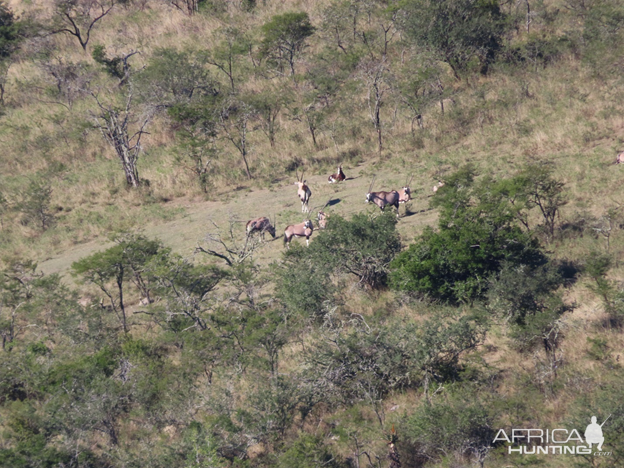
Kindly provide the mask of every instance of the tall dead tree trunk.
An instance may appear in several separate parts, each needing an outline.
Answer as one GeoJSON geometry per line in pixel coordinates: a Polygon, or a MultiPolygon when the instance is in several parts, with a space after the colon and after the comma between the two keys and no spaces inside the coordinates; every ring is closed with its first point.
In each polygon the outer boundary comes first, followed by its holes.
{"type": "Polygon", "coordinates": [[[363,64],[361,78],[364,82],[368,90],[367,98],[369,110],[369,115],[377,134],[378,151],[381,156],[383,146],[381,113],[381,109],[383,102],[384,95],[388,88],[385,82],[385,75],[387,71],[385,64],[385,57],[378,61],[373,61],[363,64]]]}
{"type": "Polygon", "coordinates": [[[137,188],[140,184],[137,162],[142,149],[141,142],[142,136],[148,133],[144,130],[151,119],[151,112],[137,119],[132,110],[132,104],[133,90],[130,88],[125,106],[123,110],[102,103],[96,95],[92,94],[99,108],[98,113],[93,115],[95,126],[99,129],[106,140],[114,149],[120,161],[126,178],[126,182],[129,187],[137,188]],[[138,130],[130,136],[129,127],[134,124],[138,125],[138,130]]]}

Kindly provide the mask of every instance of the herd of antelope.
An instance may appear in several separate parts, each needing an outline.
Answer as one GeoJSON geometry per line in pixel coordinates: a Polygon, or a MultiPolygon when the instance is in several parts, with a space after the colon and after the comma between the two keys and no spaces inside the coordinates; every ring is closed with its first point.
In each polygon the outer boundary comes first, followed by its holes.
{"type": "MultiPolygon", "coordinates": [[[[398,218],[399,205],[411,201],[411,191],[410,186],[413,176],[406,181],[404,186],[399,190],[372,192],[373,186],[376,177],[373,177],[365,199],[366,203],[373,203],[383,211],[387,205],[394,207],[398,218]]],[[[284,243],[288,249],[293,237],[305,237],[307,246],[314,230],[313,222],[309,218],[300,223],[287,226],[284,232],[284,243]]],[[[297,181],[293,183],[297,188],[297,194],[301,202],[302,213],[308,214],[320,207],[310,210],[309,203],[312,193],[302,172],[300,176],[297,170],[297,181]]],[[[268,218],[263,217],[247,221],[246,232],[248,237],[255,233],[259,233],[263,239],[266,231],[275,239],[275,228],[268,218]]],[[[330,202],[331,198],[317,213],[317,220],[318,228],[323,229],[327,226],[328,216],[323,210],[330,202]]],[[[347,180],[341,165],[339,165],[336,173],[328,177],[328,183],[338,183],[347,180]]],[[[435,193],[444,183],[438,183],[433,189],[435,193]]]]}
{"type": "MultiPolygon", "coordinates": [[[[387,205],[395,208],[397,216],[399,216],[399,205],[411,201],[411,191],[410,186],[413,176],[398,190],[372,192],[373,187],[376,177],[372,179],[365,199],[366,203],[373,203],[383,211],[387,205]]],[[[313,222],[309,218],[300,223],[287,226],[284,233],[284,244],[289,248],[292,237],[305,237],[307,246],[314,229],[313,222]]],[[[263,239],[267,231],[275,239],[275,228],[267,217],[263,217],[248,221],[246,229],[247,237],[259,232],[263,239]]],[[[297,181],[293,183],[298,187],[297,192],[302,208],[302,213],[310,214],[309,203],[312,193],[303,177],[304,172],[300,177],[297,170],[297,181]]],[[[322,211],[330,203],[331,199],[317,212],[317,221],[319,229],[325,229],[329,217],[322,211]]],[[[340,164],[336,173],[328,177],[328,183],[337,183],[347,180],[340,164]]],[[[615,164],[624,164],[624,151],[617,155],[615,164]]],[[[444,186],[444,182],[440,181],[432,187],[432,192],[435,193],[444,186]]]]}

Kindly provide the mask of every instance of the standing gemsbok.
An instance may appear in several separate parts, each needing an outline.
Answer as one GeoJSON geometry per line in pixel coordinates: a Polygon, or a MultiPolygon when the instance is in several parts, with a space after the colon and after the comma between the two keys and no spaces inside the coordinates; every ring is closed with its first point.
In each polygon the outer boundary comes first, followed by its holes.
{"type": "Polygon", "coordinates": [[[369,190],[366,196],[366,203],[372,202],[380,208],[380,210],[384,211],[385,206],[390,205],[395,207],[397,211],[397,215],[398,217],[399,197],[399,193],[395,190],[388,192],[384,191],[378,192],[372,192],[373,185],[376,177],[373,178],[369,187],[369,190]]]}
{"type": "Polygon", "coordinates": [[[254,233],[259,231],[263,240],[265,232],[268,232],[274,239],[276,233],[275,228],[267,217],[261,217],[248,221],[246,227],[246,232],[248,237],[254,233]]]}
{"type": "Polygon", "coordinates": [[[309,208],[308,204],[311,197],[312,192],[306,184],[307,181],[303,180],[304,171],[303,170],[300,178],[297,170],[297,176],[298,180],[293,184],[298,186],[298,190],[297,193],[302,204],[302,212],[309,212],[309,208]]]}
{"type": "Polygon", "coordinates": [[[406,182],[404,186],[399,190],[398,189],[399,197],[399,202],[400,204],[409,202],[411,199],[411,192],[410,185],[413,178],[413,174],[408,181],[406,178],[406,182]]]}
{"type": "Polygon", "coordinates": [[[328,182],[331,183],[335,183],[343,181],[347,178],[342,170],[342,166],[340,165],[339,164],[338,169],[336,174],[333,174],[328,177],[328,182]]]}
{"type": "Polygon", "coordinates": [[[290,243],[293,237],[305,237],[307,246],[309,246],[309,239],[313,232],[313,225],[311,220],[306,220],[301,223],[293,225],[289,225],[285,230],[284,235],[284,243],[289,249],[290,243]]]}

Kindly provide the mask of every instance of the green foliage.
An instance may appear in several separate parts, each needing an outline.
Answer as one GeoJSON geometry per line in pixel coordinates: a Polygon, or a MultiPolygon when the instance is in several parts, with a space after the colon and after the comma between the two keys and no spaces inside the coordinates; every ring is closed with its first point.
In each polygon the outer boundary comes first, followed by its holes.
{"type": "Polygon", "coordinates": [[[43,232],[53,225],[55,221],[54,213],[51,208],[52,188],[50,182],[43,177],[38,177],[30,180],[27,187],[21,194],[21,199],[17,204],[16,208],[23,214],[22,222],[27,225],[34,225],[43,232]]]}
{"type": "Polygon", "coordinates": [[[10,9],[4,2],[0,2],[0,61],[11,55],[15,50],[20,39],[20,25],[17,21],[13,13],[10,9]]]}
{"type": "Polygon", "coordinates": [[[486,73],[501,47],[504,34],[506,30],[506,16],[501,9],[498,0],[405,0],[400,6],[407,14],[404,23],[404,27],[412,38],[420,45],[434,51],[441,60],[449,64],[456,76],[467,68],[474,57],[480,64],[482,73],[486,73]]]}
{"type": "Polygon", "coordinates": [[[469,456],[482,463],[491,448],[491,443],[495,436],[495,426],[492,408],[478,396],[480,395],[463,388],[459,390],[451,388],[450,392],[446,390],[443,395],[434,399],[432,403],[425,403],[406,419],[403,427],[399,429],[400,433],[405,435],[413,446],[412,450],[429,459],[439,459],[444,456],[453,459],[453,455],[461,457],[469,456]]]}
{"type": "Polygon", "coordinates": [[[400,238],[396,230],[397,219],[391,212],[380,215],[355,214],[350,221],[336,215],[331,216],[326,229],[319,232],[315,240],[308,249],[297,251],[301,255],[300,260],[309,262],[337,276],[346,275],[352,275],[356,277],[361,285],[373,288],[378,288],[385,285],[390,263],[401,247],[400,238]]]}
{"type": "MultiPolygon", "coordinates": [[[[553,176],[554,169],[551,165],[546,163],[542,164],[535,164],[529,165],[523,169],[519,175],[512,179],[512,183],[514,186],[515,203],[524,203],[527,210],[538,208],[542,216],[543,221],[548,240],[552,240],[555,234],[556,221],[561,207],[567,204],[566,195],[564,191],[564,183],[553,176]]],[[[528,228],[528,222],[526,224],[528,228]]]]}
{"type": "MultiPolygon", "coordinates": [[[[2,338],[2,349],[9,351],[16,345],[17,340],[30,328],[39,322],[39,315],[41,310],[49,310],[49,319],[56,318],[63,310],[74,311],[76,307],[71,303],[74,298],[62,284],[60,276],[55,274],[46,276],[37,271],[37,265],[32,262],[14,263],[4,270],[0,271],[0,334],[2,338]]],[[[45,337],[46,333],[40,333],[41,339],[45,337]]]]}
{"type": "Polygon", "coordinates": [[[284,376],[280,376],[268,382],[257,382],[254,389],[249,393],[249,404],[237,411],[237,417],[249,433],[259,440],[278,442],[283,439],[286,432],[290,427],[302,404],[309,401],[309,391],[305,386],[300,385],[301,379],[291,379],[284,376]]]}
{"type": "Polygon", "coordinates": [[[616,327],[621,327],[624,323],[624,293],[617,287],[616,282],[606,277],[612,266],[612,257],[607,254],[596,252],[592,252],[587,259],[585,265],[585,272],[589,277],[591,281],[589,286],[592,291],[601,298],[605,312],[608,314],[610,325],[616,327]]]}
{"type": "Polygon", "coordinates": [[[467,351],[473,349],[481,343],[484,337],[484,326],[473,317],[459,316],[455,313],[441,314],[420,324],[396,320],[380,327],[370,327],[364,322],[349,330],[339,329],[317,344],[307,357],[312,371],[317,374],[318,385],[326,389],[326,395],[342,403],[352,404],[356,401],[364,400],[375,404],[383,399],[391,389],[404,388],[427,383],[432,380],[444,381],[457,378],[460,356],[467,351]]]}
{"type": "Polygon", "coordinates": [[[206,316],[212,305],[209,294],[228,274],[223,270],[213,266],[195,265],[177,255],[169,255],[169,251],[164,251],[147,266],[148,277],[151,278],[157,292],[164,300],[162,305],[157,308],[162,319],[158,322],[165,328],[174,332],[179,332],[190,327],[195,327],[200,330],[204,330],[208,328],[206,316]]]}
{"type": "Polygon", "coordinates": [[[339,468],[347,466],[338,459],[323,442],[322,438],[302,432],[299,436],[279,458],[277,468],[289,468],[293,467],[304,468],[316,468],[320,467],[339,468]]]}
{"type": "MultiPolygon", "coordinates": [[[[624,451],[622,447],[624,443],[624,404],[618,389],[621,387],[620,381],[624,376],[621,369],[616,369],[608,373],[610,378],[596,386],[591,391],[580,394],[573,403],[567,424],[580,430],[590,424],[592,416],[596,416],[598,425],[604,422],[603,433],[605,438],[603,450],[611,452],[611,456],[605,458],[603,466],[613,468],[621,466],[624,462],[624,451]]],[[[591,466],[595,457],[592,454],[583,456],[585,466],[591,466]]]]}
{"type": "Polygon", "coordinates": [[[487,177],[476,183],[474,168],[465,167],[446,179],[445,184],[437,193],[432,202],[432,206],[440,208],[439,232],[427,227],[424,232],[408,250],[400,254],[392,263],[391,284],[395,289],[418,292],[434,298],[457,303],[483,298],[489,286],[491,277],[507,265],[514,267],[524,265],[531,270],[545,263],[546,259],[537,241],[518,227],[515,220],[519,210],[511,203],[507,190],[501,190],[506,184],[499,185],[487,177]]]}
{"type": "Polygon", "coordinates": [[[295,245],[285,254],[283,267],[276,267],[277,289],[277,296],[290,312],[312,317],[322,317],[331,306],[333,294],[336,290],[330,278],[328,269],[324,265],[302,260],[307,255],[301,246],[295,245]]]}
{"type": "Polygon", "coordinates": [[[262,26],[262,30],[264,37],[261,43],[261,53],[270,63],[275,65],[282,73],[286,64],[290,67],[290,74],[295,75],[295,63],[299,55],[304,48],[306,39],[315,33],[315,29],[310,22],[308,14],[304,12],[299,13],[293,12],[273,16],[269,22],[262,26]]]}
{"type": "MultiPolygon", "coordinates": [[[[149,59],[148,64],[137,78],[139,90],[144,99],[157,105],[166,107],[179,106],[183,109],[188,105],[217,94],[217,89],[209,71],[205,67],[202,60],[195,53],[188,51],[180,51],[168,48],[157,48],[149,59]]],[[[189,112],[195,113],[200,112],[193,107],[189,112]]]]}
{"type": "Polygon", "coordinates": [[[196,422],[192,422],[186,430],[184,434],[184,441],[186,457],[184,468],[220,468],[226,464],[218,457],[216,447],[208,430],[200,424],[196,422]]]}
{"type": "Polygon", "coordinates": [[[587,342],[589,346],[589,350],[587,352],[590,357],[598,361],[604,361],[608,357],[609,353],[609,347],[606,339],[598,337],[595,338],[587,337],[587,342]]]}
{"type": "Polygon", "coordinates": [[[73,275],[82,277],[85,282],[95,284],[108,297],[113,311],[117,316],[124,332],[129,331],[124,300],[124,287],[129,281],[135,284],[140,293],[150,302],[150,277],[146,274],[148,262],[160,255],[167,255],[169,251],[163,247],[160,241],[150,240],[139,234],[115,238],[116,245],[106,250],[84,258],[72,264],[73,275]]]}
{"type": "Polygon", "coordinates": [[[117,56],[109,59],[107,56],[105,45],[98,44],[93,47],[92,52],[92,56],[95,61],[96,62],[104,66],[107,73],[111,76],[117,78],[121,80],[125,77],[123,66],[124,65],[122,57],[117,56]]]}
{"type": "Polygon", "coordinates": [[[551,293],[562,285],[563,280],[552,264],[547,264],[530,270],[526,265],[514,266],[504,265],[498,274],[494,276],[488,290],[487,296],[488,300],[488,307],[498,315],[518,324],[523,324],[527,316],[547,309],[552,299],[551,293]]]}

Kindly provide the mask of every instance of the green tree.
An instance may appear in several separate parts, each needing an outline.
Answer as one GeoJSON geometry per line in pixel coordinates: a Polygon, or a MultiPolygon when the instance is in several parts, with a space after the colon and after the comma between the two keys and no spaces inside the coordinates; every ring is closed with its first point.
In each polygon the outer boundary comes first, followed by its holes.
{"type": "Polygon", "coordinates": [[[488,178],[475,182],[476,172],[468,165],[447,178],[444,185],[433,198],[432,205],[440,208],[439,228],[437,232],[428,227],[410,248],[398,256],[392,263],[391,285],[396,289],[419,292],[433,298],[453,302],[473,301],[484,296],[488,288],[491,276],[501,270],[505,264],[518,266],[523,264],[532,269],[547,262],[538,242],[516,225],[516,210],[509,200],[505,192],[496,189],[496,182],[488,178]]]}
{"type": "Polygon", "coordinates": [[[181,106],[200,101],[204,96],[214,96],[219,92],[210,72],[204,65],[204,58],[199,54],[186,50],[180,51],[170,48],[157,48],[149,59],[148,64],[137,77],[137,88],[143,99],[157,106],[167,108],[177,105],[181,106]]]}
{"type": "Polygon", "coordinates": [[[261,92],[249,96],[246,100],[255,110],[260,122],[260,127],[267,137],[273,149],[275,146],[275,140],[276,134],[279,129],[279,122],[278,118],[282,110],[289,98],[288,93],[283,89],[278,90],[266,89],[261,92]]]}
{"type": "Polygon", "coordinates": [[[305,257],[317,265],[324,265],[332,270],[334,274],[350,274],[356,277],[361,285],[372,288],[377,288],[385,285],[387,276],[390,270],[389,265],[401,248],[400,236],[396,230],[396,217],[391,213],[385,213],[378,216],[363,214],[355,214],[350,221],[336,215],[332,215],[325,230],[321,231],[315,240],[305,252],[305,257]]]}
{"type": "Polygon", "coordinates": [[[106,250],[84,258],[72,264],[73,275],[82,277],[83,281],[96,285],[108,297],[112,310],[116,315],[125,334],[129,331],[125,302],[126,286],[129,281],[134,282],[140,293],[147,296],[148,300],[151,287],[145,273],[148,262],[159,254],[168,252],[159,241],[151,240],[139,235],[135,235],[116,238],[116,245],[106,250]]]}
{"type": "Polygon", "coordinates": [[[232,92],[236,92],[236,83],[238,74],[242,73],[241,69],[241,57],[250,52],[252,43],[245,33],[239,29],[234,27],[227,27],[218,31],[217,35],[223,37],[206,55],[206,61],[215,67],[227,76],[232,92]]]}
{"type": "Polygon", "coordinates": [[[449,65],[458,79],[462,71],[466,69],[473,57],[479,61],[482,73],[486,73],[502,44],[503,35],[506,29],[506,15],[502,12],[498,0],[408,0],[401,5],[406,14],[403,24],[408,33],[418,44],[431,50],[443,61],[449,65]]]}
{"type": "MultiPolygon", "coordinates": [[[[524,203],[524,207],[528,210],[534,208],[538,208],[542,216],[548,240],[552,240],[555,233],[556,222],[561,208],[568,203],[564,189],[564,183],[553,176],[553,167],[547,164],[533,164],[524,168],[519,175],[512,179],[514,186],[514,193],[517,203],[524,203]]],[[[528,227],[528,219],[524,224],[528,227]]]]}
{"type": "Polygon", "coordinates": [[[292,12],[274,16],[270,21],[262,26],[262,30],[264,37],[261,43],[261,54],[272,64],[276,66],[279,71],[283,73],[285,64],[289,66],[291,76],[295,75],[295,64],[300,54],[306,45],[306,39],[314,33],[315,29],[310,22],[308,14],[304,12],[298,13],[292,12]]]}
{"type": "Polygon", "coordinates": [[[16,50],[20,37],[20,25],[10,8],[6,5],[4,1],[0,1],[0,60],[6,59],[16,50]]]}
{"type": "Polygon", "coordinates": [[[32,224],[44,231],[51,227],[55,223],[55,218],[51,206],[52,188],[50,182],[43,177],[38,177],[30,180],[27,188],[21,195],[21,201],[18,202],[17,208],[23,215],[23,224],[32,224]]]}

